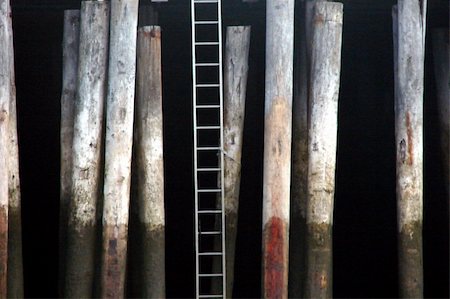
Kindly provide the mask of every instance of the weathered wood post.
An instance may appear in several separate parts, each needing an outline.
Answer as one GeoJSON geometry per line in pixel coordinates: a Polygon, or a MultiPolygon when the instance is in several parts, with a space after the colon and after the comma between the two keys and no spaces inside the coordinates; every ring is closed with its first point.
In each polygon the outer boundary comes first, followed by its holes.
{"type": "Polygon", "coordinates": [[[450,147],[449,143],[450,119],[450,112],[449,107],[450,103],[449,66],[449,54],[450,56],[449,38],[450,32],[448,28],[442,28],[438,29],[435,29],[432,34],[434,60],[435,80],[437,89],[439,118],[440,128],[441,149],[444,165],[445,184],[446,186],[447,196],[449,196],[449,187],[450,183],[449,178],[450,166],[449,157],[450,147]]]}
{"type": "MultiPolygon", "coordinates": [[[[226,244],[225,248],[226,264],[226,291],[227,297],[231,298],[233,289],[235,252],[238,220],[239,199],[241,170],[241,161],[243,138],[246,93],[248,70],[248,59],[250,44],[251,26],[227,26],[224,68],[224,145],[224,184],[225,222],[226,244]]],[[[213,273],[219,273],[222,266],[222,260],[215,257],[213,265],[213,273]]],[[[221,293],[221,281],[217,280],[213,280],[212,294],[217,294],[221,293]]],[[[215,238],[215,250],[220,251],[221,243],[221,239],[215,238]]]]}
{"type": "Polygon", "coordinates": [[[263,288],[262,293],[264,298],[287,298],[288,292],[288,269],[290,198],[292,112],[292,101],[294,22],[294,0],[276,0],[266,2],[266,60],[265,99],[264,166],[263,206],[262,271],[262,278],[263,288]]]}
{"type": "Polygon", "coordinates": [[[305,298],[332,298],[332,233],[337,143],[337,120],[341,57],[342,37],[343,7],[342,3],[324,2],[319,2],[315,5],[312,22],[311,69],[310,88],[309,92],[311,120],[308,143],[309,163],[308,167],[307,229],[307,250],[306,254],[307,268],[305,291],[305,298]]]}
{"type": "Polygon", "coordinates": [[[83,1],[81,5],[80,38],[77,87],[74,114],[73,161],[72,181],[68,214],[67,243],[66,270],[64,296],[70,298],[87,298],[93,296],[97,227],[96,216],[100,187],[102,143],[103,123],[103,109],[105,100],[106,76],[108,49],[109,19],[109,3],[105,1],[83,1]]]}
{"type": "Polygon", "coordinates": [[[136,111],[135,129],[136,144],[137,202],[139,217],[139,242],[142,246],[136,249],[135,254],[138,254],[141,262],[139,272],[142,277],[142,284],[139,296],[145,298],[165,298],[165,221],[164,196],[163,132],[162,95],[161,60],[161,29],[157,26],[145,26],[138,29],[137,70],[136,111]]]}
{"type": "Polygon", "coordinates": [[[66,257],[67,215],[68,206],[71,196],[72,172],[72,156],[73,134],[74,112],[78,63],[80,10],[65,10],[64,15],[63,44],[63,70],[61,104],[61,108],[60,141],[61,145],[60,164],[60,198],[59,243],[59,293],[61,297],[63,296],[66,257]]]}
{"type": "MultiPolygon", "coordinates": [[[[7,277],[8,281],[7,294],[9,298],[24,298],[23,279],[22,241],[21,193],[20,186],[19,161],[18,134],[17,129],[17,114],[16,97],[15,74],[13,36],[12,30],[9,42],[9,56],[11,88],[10,93],[10,98],[9,133],[9,155],[8,159],[9,177],[9,197],[8,220],[8,266],[7,277]]],[[[10,17],[9,21],[11,26],[12,19],[10,17]]]]}
{"type": "Polygon", "coordinates": [[[8,215],[9,193],[9,167],[11,164],[9,160],[10,144],[10,131],[9,127],[10,115],[10,107],[11,97],[13,90],[12,81],[13,83],[11,64],[11,51],[13,38],[11,14],[11,9],[9,0],[0,0],[0,43],[3,47],[0,47],[0,298],[7,298],[8,254],[8,215]]]}
{"type": "Polygon", "coordinates": [[[128,219],[130,196],[130,179],[134,109],[136,58],[137,21],[138,17],[138,0],[112,0],[111,4],[108,85],[106,117],[105,162],[103,224],[103,245],[101,279],[101,297],[116,298],[124,296],[128,227],[128,219]]]}
{"type": "Polygon", "coordinates": [[[396,80],[395,115],[396,121],[397,183],[397,207],[399,238],[399,276],[400,296],[404,298],[423,298],[422,228],[423,206],[423,106],[425,22],[426,0],[398,0],[398,14],[397,27],[398,41],[394,44],[396,56],[394,65],[397,69],[396,80]]]}

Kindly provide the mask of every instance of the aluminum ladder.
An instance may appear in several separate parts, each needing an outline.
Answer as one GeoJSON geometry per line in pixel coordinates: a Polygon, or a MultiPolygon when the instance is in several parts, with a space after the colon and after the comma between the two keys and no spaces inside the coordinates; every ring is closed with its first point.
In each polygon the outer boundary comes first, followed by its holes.
{"type": "Polygon", "coordinates": [[[226,298],[225,240],[224,184],[223,118],[222,38],[221,0],[191,0],[192,60],[193,106],[194,166],[195,222],[196,293],[196,298],[226,298]],[[220,259],[221,269],[213,273],[212,265],[215,259],[220,259]],[[221,285],[221,293],[211,294],[211,284],[221,285]],[[213,244],[220,238],[220,249],[213,244]]]}

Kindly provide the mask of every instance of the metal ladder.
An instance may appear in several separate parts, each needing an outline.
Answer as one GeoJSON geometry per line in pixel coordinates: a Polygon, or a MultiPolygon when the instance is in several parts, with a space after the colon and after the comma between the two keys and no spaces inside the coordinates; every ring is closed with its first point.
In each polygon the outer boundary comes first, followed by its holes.
{"type": "Polygon", "coordinates": [[[224,183],[223,120],[222,35],[221,0],[191,0],[192,59],[193,93],[194,166],[195,214],[195,247],[196,269],[196,298],[226,298],[225,243],[224,183]],[[221,268],[219,272],[213,273],[212,269],[213,259],[221,259],[221,268]],[[221,292],[217,294],[211,294],[211,287],[213,280],[221,285],[221,292]],[[214,248],[215,238],[220,238],[221,248],[214,248]]]}

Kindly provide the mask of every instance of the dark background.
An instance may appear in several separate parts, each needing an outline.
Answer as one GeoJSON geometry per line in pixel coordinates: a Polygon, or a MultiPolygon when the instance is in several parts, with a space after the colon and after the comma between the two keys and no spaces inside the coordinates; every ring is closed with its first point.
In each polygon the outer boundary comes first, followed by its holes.
{"type": "MultiPolygon", "coordinates": [[[[334,222],[334,297],[397,297],[397,276],[394,121],[393,102],[392,26],[391,15],[392,0],[375,1],[345,0],[341,83],[339,109],[338,154],[334,222]]],[[[61,49],[64,9],[79,7],[79,1],[35,0],[12,0],[14,28],[21,178],[22,182],[25,292],[27,297],[56,297],[58,277],[59,137],[61,78],[61,49]]],[[[167,297],[190,297],[194,295],[192,140],[190,29],[189,1],[170,0],[168,4],[158,5],[162,29],[164,102],[166,209],[166,263],[167,297]]],[[[265,1],[246,5],[236,0],[224,0],[223,25],[249,24],[252,30],[243,155],[240,211],[234,295],[238,297],[260,297],[261,281],[261,239],[264,89],[265,1]]],[[[435,83],[429,37],[427,43],[424,108],[425,116],[424,264],[426,297],[449,297],[449,238],[448,197],[444,193],[439,147],[435,83]]],[[[429,0],[428,32],[437,27],[448,27],[448,1],[429,0]]]]}

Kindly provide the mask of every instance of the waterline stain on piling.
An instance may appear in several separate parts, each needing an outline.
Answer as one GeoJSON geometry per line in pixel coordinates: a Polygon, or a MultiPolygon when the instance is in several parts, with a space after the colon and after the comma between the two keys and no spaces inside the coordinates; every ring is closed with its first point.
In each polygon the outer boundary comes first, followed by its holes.
{"type": "Polygon", "coordinates": [[[265,269],[264,274],[264,297],[269,298],[282,298],[286,297],[284,293],[285,285],[288,283],[285,280],[285,266],[287,266],[284,253],[287,235],[286,234],[286,223],[280,218],[276,217],[272,217],[264,228],[264,240],[266,240],[264,246],[265,247],[264,254],[265,269]]]}

